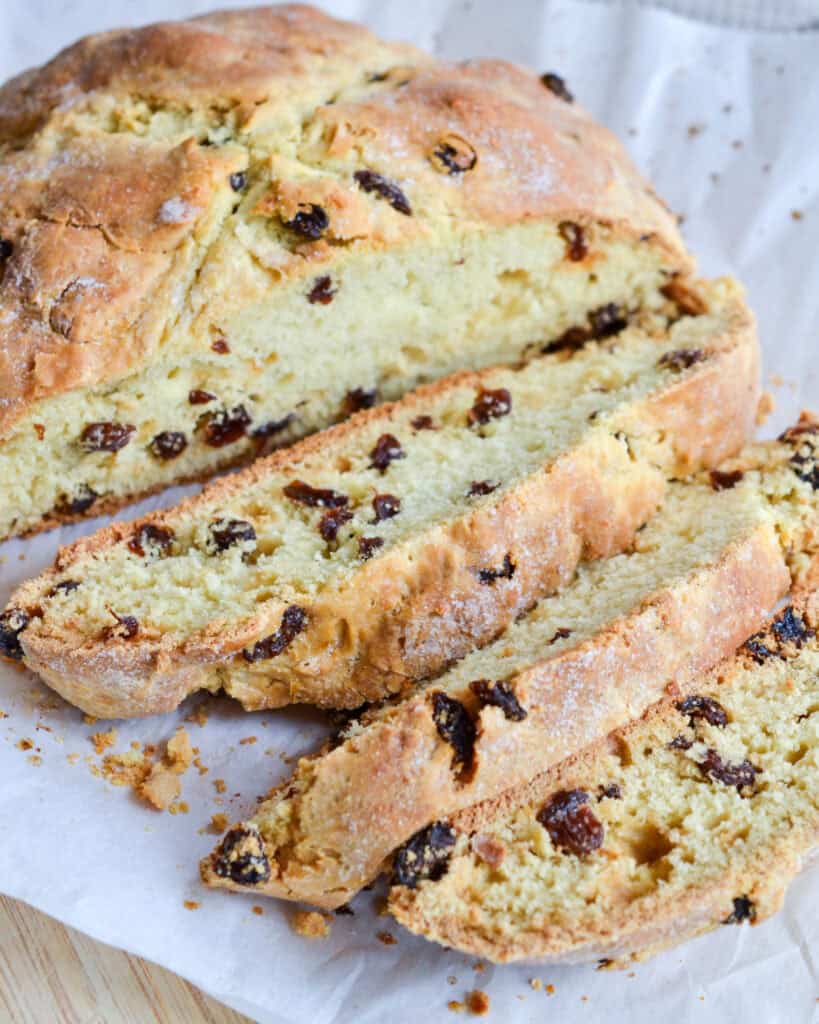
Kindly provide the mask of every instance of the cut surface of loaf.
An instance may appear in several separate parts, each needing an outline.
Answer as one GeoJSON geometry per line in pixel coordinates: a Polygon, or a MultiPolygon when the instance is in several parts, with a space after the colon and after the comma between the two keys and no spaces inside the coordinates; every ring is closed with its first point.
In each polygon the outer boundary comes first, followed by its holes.
{"type": "Polygon", "coordinates": [[[553,962],[620,961],[642,958],[722,924],[758,923],[778,909],[787,886],[819,842],[819,594],[811,588],[799,592],[773,622],[709,675],[690,682],[637,723],[492,804],[478,806],[416,841],[415,856],[398,855],[404,884],[393,884],[388,907],[402,924],[435,941],[495,961],[546,959],[553,962]]]}
{"type": "Polygon", "coordinates": [[[394,848],[437,821],[522,783],[637,717],[668,692],[728,656],[759,626],[791,582],[786,561],[797,575],[802,571],[806,550],[816,549],[817,509],[814,462],[815,424],[807,419],[783,441],[750,448],[722,470],[670,485],[663,507],[638,534],[631,551],[580,567],[576,579],[555,596],[545,599],[488,646],[469,655],[442,676],[419,687],[399,703],[389,703],[354,720],[326,752],[301,760],[294,776],[273,792],[248,821],[235,826],[203,866],[203,878],[212,885],[338,906],[376,875],[394,848]],[[247,872],[240,852],[255,843],[255,871],[247,872]]]}
{"type": "Polygon", "coordinates": [[[6,626],[5,653],[19,657],[69,700],[98,717],[123,717],[167,710],[196,688],[223,689],[251,709],[299,701],[334,707],[356,707],[400,690],[488,640],[542,596],[570,579],[579,559],[603,557],[626,548],[662,498],[667,479],[736,451],[752,427],[757,393],[757,349],[751,318],[729,281],[703,288],[711,311],[668,323],[653,316],[610,339],[567,353],[542,356],[522,366],[455,376],[363,414],[214,484],[178,508],[102,531],[60,552],[53,569],[17,590],[5,615],[25,615],[24,627],[6,626]]]}
{"type": "Polygon", "coordinates": [[[672,219],[614,138],[577,105],[557,76],[538,76],[500,61],[439,62],[411,47],[381,42],[365,29],[294,5],[223,12],[89,37],[0,88],[0,537],[115,508],[130,498],[183,479],[201,478],[446,373],[516,360],[532,345],[608,333],[640,312],[661,309],[670,293],[685,300],[691,264],[672,219]]]}

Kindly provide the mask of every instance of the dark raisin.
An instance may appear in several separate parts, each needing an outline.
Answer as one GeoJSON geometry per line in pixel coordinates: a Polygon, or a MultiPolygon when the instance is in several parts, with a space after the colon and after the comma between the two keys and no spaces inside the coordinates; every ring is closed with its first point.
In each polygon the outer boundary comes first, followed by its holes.
{"type": "Polygon", "coordinates": [[[353,176],[356,183],[362,190],[368,193],[374,193],[388,201],[391,206],[397,211],[408,216],[412,215],[411,205],[403,192],[397,184],[374,171],[366,169],[355,172],[353,176]]]}
{"type": "Polygon", "coordinates": [[[264,845],[258,827],[247,825],[240,828],[232,829],[223,839],[215,854],[213,863],[215,873],[221,877],[228,878],[240,885],[255,885],[268,881],[271,874],[270,864],[264,850],[264,845]]]}
{"type": "Polygon", "coordinates": [[[336,509],[329,509],[323,514],[319,522],[318,529],[321,536],[326,542],[330,543],[336,540],[339,530],[342,526],[353,518],[353,513],[347,509],[341,508],[336,509]]]}
{"type": "Polygon", "coordinates": [[[374,524],[394,517],[400,513],[401,507],[401,502],[399,498],[391,494],[378,494],[374,497],[372,502],[375,515],[374,524]]]}
{"type": "Polygon", "coordinates": [[[255,438],[267,438],[275,435],[286,429],[295,420],[295,414],[291,412],[281,419],[264,422],[254,429],[250,434],[255,438]]]}
{"type": "Polygon", "coordinates": [[[527,717],[527,711],[522,707],[509,683],[504,681],[493,683],[484,679],[470,682],[470,688],[482,703],[498,707],[502,710],[505,718],[511,721],[521,721],[527,717]]]}
{"type": "Polygon", "coordinates": [[[361,560],[367,561],[373,556],[375,552],[383,546],[384,542],[383,538],[379,537],[369,537],[359,536],[358,541],[359,556],[361,560]]]}
{"type": "Polygon", "coordinates": [[[622,793],[621,788],[617,783],[613,783],[606,786],[599,785],[597,796],[598,803],[604,799],[614,799],[618,800],[622,799],[622,793]]]}
{"type": "Polygon", "coordinates": [[[431,161],[435,168],[450,175],[457,175],[465,173],[473,169],[477,162],[477,154],[472,145],[457,136],[451,135],[441,140],[432,152],[431,161]]]}
{"type": "Polygon", "coordinates": [[[373,389],[366,390],[361,388],[357,388],[347,392],[342,407],[343,414],[349,416],[362,410],[371,408],[375,405],[377,398],[377,391],[373,389]]]}
{"type": "Polygon", "coordinates": [[[30,620],[30,616],[25,610],[18,608],[9,608],[0,615],[0,656],[14,660],[21,660],[23,656],[23,651],[19,641],[19,635],[26,627],[30,620]]]}
{"type": "Polygon", "coordinates": [[[744,473],[739,470],[727,472],[722,472],[718,470],[712,470],[709,475],[710,482],[713,489],[718,492],[731,489],[743,479],[744,473]]]}
{"type": "Polygon", "coordinates": [[[315,488],[302,481],[296,480],[287,485],[282,489],[285,496],[291,500],[309,507],[341,508],[347,505],[349,501],[348,496],[330,489],[315,488]]]}
{"type": "Polygon", "coordinates": [[[411,420],[411,426],[417,431],[437,429],[431,416],[427,415],[420,415],[411,420]]]}
{"type": "Polygon", "coordinates": [[[592,311],[588,315],[593,339],[603,339],[615,335],[628,326],[628,319],[621,307],[614,303],[608,303],[592,311]]]}
{"type": "Polygon", "coordinates": [[[563,78],[554,72],[548,72],[541,75],[540,80],[545,87],[556,96],[568,103],[573,103],[574,97],[568,88],[563,78]]]}
{"type": "Polygon", "coordinates": [[[580,348],[593,337],[590,330],[583,327],[576,326],[568,329],[556,339],[548,343],[541,348],[542,354],[547,354],[566,349],[576,350],[580,348]]]}
{"type": "Polygon", "coordinates": [[[66,515],[75,514],[81,514],[89,510],[99,496],[98,493],[85,484],[80,484],[76,489],[75,493],[70,497],[63,495],[58,502],[56,509],[58,513],[66,515]]]}
{"type": "Polygon", "coordinates": [[[801,648],[805,640],[811,638],[815,635],[814,631],[807,626],[804,621],[794,610],[792,606],[788,606],[772,623],[772,631],[780,643],[793,643],[797,648],[801,648]]]}
{"type": "Polygon", "coordinates": [[[393,864],[392,884],[405,886],[413,890],[421,880],[437,881],[445,875],[456,839],[455,833],[446,822],[435,822],[426,828],[418,832],[396,852],[393,864]]]}
{"type": "Polygon", "coordinates": [[[467,421],[470,426],[483,425],[494,419],[504,417],[510,413],[512,402],[510,392],[504,388],[493,390],[481,389],[473,405],[468,414],[467,421]]]}
{"type": "Polygon", "coordinates": [[[756,776],[760,771],[746,759],[739,763],[734,764],[724,761],[718,752],[712,748],[708,748],[702,761],[698,761],[698,767],[705,776],[720,782],[727,786],[735,786],[740,795],[743,787],[753,787],[756,776]]]}
{"type": "Polygon", "coordinates": [[[110,613],[116,620],[116,624],[111,626],[105,627],[102,632],[103,639],[131,639],[137,635],[139,631],[139,621],[133,616],[127,615],[121,616],[109,608],[110,613]]]}
{"type": "Polygon", "coordinates": [[[217,396],[214,394],[205,390],[199,389],[193,389],[189,391],[188,398],[188,402],[193,405],[206,404],[212,401],[216,400],[217,396]]]}
{"type": "Polygon", "coordinates": [[[432,695],[433,719],[440,737],[453,747],[452,769],[460,773],[468,770],[472,767],[476,734],[476,727],[466,707],[459,701],[438,690],[432,695]]]}
{"type": "Polygon", "coordinates": [[[723,728],[728,724],[728,716],[722,705],[711,697],[700,695],[691,695],[683,700],[676,702],[675,707],[683,715],[689,717],[689,725],[693,728],[697,719],[703,719],[713,726],[723,728]]]}
{"type": "Polygon", "coordinates": [[[299,210],[290,221],[283,221],[285,227],[308,239],[319,240],[329,227],[329,218],[325,210],[320,205],[312,204],[304,204],[304,208],[299,210]]]}
{"type": "Polygon", "coordinates": [[[168,554],[174,539],[174,533],[170,528],[159,527],[152,524],[143,524],[127,544],[128,550],[143,558],[148,548],[149,553],[168,554]]]}
{"type": "Polygon", "coordinates": [[[673,351],[667,352],[659,359],[657,366],[661,368],[667,368],[678,372],[688,368],[702,361],[706,358],[705,352],[700,349],[681,349],[673,351]]]}
{"type": "Polygon", "coordinates": [[[355,912],[353,910],[348,904],[344,904],[334,909],[334,914],[337,916],[354,916],[355,912]]]}
{"type": "Polygon", "coordinates": [[[817,426],[797,424],[797,426],[784,433],[779,440],[796,441],[798,446],[791,458],[790,463],[799,479],[810,484],[813,490],[819,489],[819,463],[816,452],[816,444],[813,438],[809,435],[815,433],[817,426]]]}
{"type": "Polygon", "coordinates": [[[9,240],[4,238],[0,238],[0,261],[7,261],[13,253],[14,247],[13,243],[9,240]]]}
{"type": "Polygon", "coordinates": [[[274,657],[282,653],[307,626],[307,613],[301,606],[292,605],[287,607],[283,613],[280,626],[278,630],[254,644],[253,648],[242,650],[243,658],[250,663],[274,657]]]}
{"type": "Polygon", "coordinates": [[[210,540],[214,549],[218,552],[224,551],[236,545],[256,541],[256,533],[252,524],[246,521],[232,518],[228,519],[220,518],[209,525],[210,540]]]}
{"type": "Polygon", "coordinates": [[[350,709],[337,709],[330,713],[329,718],[332,731],[329,740],[331,750],[342,744],[349,738],[349,732],[354,725],[358,724],[362,716],[372,705],[365,702],[357,707],[350,709]]]}
{"type": "Polygon", "coordinates": [[[220,336],[213,341],[211,345],[211,349],[218,354],[229,354],[231,350],[226,338],[220,336]]]}
{"type": "Polygon", "coordinates": [[[549,641],[550,646],[559,640],[569,638],[572,634],[572,630],[564,627],[559,627],[549,641]]]}
{"type": "Polygon", "coordinates": [[[380,436],[370,454],[371,459],[370,468],[374,468],[384,473],[392,461],[405,458],[405,454],[398,439],[394,435],[386,433],[380,436]]]}
{"type": "Polygon", "coordinates": [[[479,569],[478,576],[480,582],[487,585],[493,585],[497,579],[511,579],[514,575],[516,566],[511,560],[510,554],[508,552],[504,557],[501,568],[497,569],[479,569]]]}
{"type": "Polygon", "coordinates": [[[336,293],[336,289],[332,288],[332,278],[328,275],[323,275],[315,279],[311,288],[307,295],[308,301],[312,304],[319,304],[326,305],[331,303],[336,293]]]}
{"type": "Polygon", "coordinates": [[[49,591],[48,596],[53,597],[60,593],[69,593],[79,588],[80,582],[68,579],[59,582],[49,591]]]}
{"type": "Polygon", "coordinates": [[[604,839],[604,829],[602,824],[596,817],[588,805],[589,796],[583,789],[558,792],[537,814],[537,819],[546,830],[556,847],[577,856],[584,856],[601,847],[604,839]]]}
{"type": "Polygon", "coordinates": [[[151,451],[155,456],[164,460],[169,460],[177,457],[186,449],[188,442],[186,436],[183,432],[171,431],[163,431],[156,435],[152,440],[149,446],[151,451]]]}
{"type": "Polygon", "coordinates": [[[500,482],[494,483],[488,480],[481,481],[472,481],[466,497],[483,496],[490,494],[500,486],[500,482]]]}
{"type": "Polygon", "coordinates": [[[668,745],[668,749],[681,750],[688,750],[693,744],[693,740],[681,734],[679,734],[670,741],[668,745]]]}
{"type": "Polygon", "coordinates": [[[212,447],[222,447],[237,442],[246,435],[247,429],[253,419],[242,404],[229,410],[225,409],[218,412],[206,415],[204,430],[204,442],[212,447]]]}
{"type": "Polygon", "coordinates": [[[81,435],[81,443],[86,452],[100,451],[115,452],[125,447],[136,429],[134,425],[115,422],[96,422],[86,425],[81,435]]]}
{"type": "Polygon", "coordinates": [[[247,175],[245,171],[240,171],[230,174],[229,179],[230,186],[234,192],[240,192],[244,190],[247,184],[247,175]]]}
{"type": "Polygon", "coordinates": [[[588,255],[588,248],[583,227],[572,221],[561,221],[558,226],[558,230],[566,245],[566,257],[571,261],[581,261],[588,255]]]}
{"type": "Polygon", "coordinates": [[[731,913],[722,923],[727,925],[730,924],[739,924],[745,920],[753,921],[756,917],[756,908],[754,903],[746,896],[733,898],[733,908],[731,913]]]}

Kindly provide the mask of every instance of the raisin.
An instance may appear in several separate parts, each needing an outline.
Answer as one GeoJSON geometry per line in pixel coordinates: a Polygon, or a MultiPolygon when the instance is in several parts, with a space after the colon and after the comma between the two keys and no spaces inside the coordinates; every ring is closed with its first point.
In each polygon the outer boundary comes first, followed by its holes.
{"type": "Polygon", "coordinates": [[[564,627],[559,627],[549,641],[550,646],[559,640],[569,638],[572,634],[572,630],[564,627]]]}
{"type": "Polygon", "coordinates": [[[250,435],[255,438],[267,438],[283,431],[295,420],[295,414],[291,412],[282,418],[265,422],[254,428],[250,435]]]}
{"type": "Polygon", "coordinates": [[[621,788],[617,783],[613,783],[606,786],[599,785],[597,796],[598,803],[604,799],[614,799],[618,800],[622,799],[622,793],[621,788]]]}
{"type": "Polygon", "coordinates": [[[80,584],[78,581],[68,579],[61,581],[51,588],[48,594],[49,597],[53,597],[60,593],[69,593],[79,588],[80,584]]]}
{"type": "Polygon", "coordinates": [[[85,484],[80,484],[77,488],[75,494],[71,497],[63,495],[58,502],[56,509],[58,513],[66,515],[75,514],[81,514],[87,511],[92,506],[99,496],[98,493],[85,484]]]}
{"type": "Polygon", "coordinates": [[[109,608],[110,613],[116,620],[116,624],[103,628],[102,635],[102,639],[121,639],[126,640],[131,639],[137,635],[139,631],[139,621],[133,616],[127,615],[121,616],[109,608]]]}
{"type": "Polygon", "coordinates": [[[354,910],[348,904],[344,904],[334,909],[334,914],[337,916],[354,916],[355,914],[354,910]]]}
{"type": "Polygon", "coordinates": [[[23,651],[19,641],[19,636],[29,623],[30,617],[27,612],[19,608],[11,608],[0,614],[0,656],[14,660],[22,660],[23,651]]]}
{"type": "Polygon", "coordinates": [[[510,554],[508,552],[504,557],[501,568],[497,569],[479,569],[478,576],[480,582],[487,585],[493,585],[497,579],[511,579],[514,575],[516,566],[511,560],[510,554]]]}
{"type": "Polygon", "coordinates": [[[253,419],[242,404],[229,410],[225,409],[206,416],[204,430],[204,442],[212,447],[222,447],[236,442],[246,435],[247,429],[253,419]]]}
{"type": "Polygon", "coordinates": [[[405,454],[398,439],[391,434],[385,433],[379,437],[370,454],[371,459],[370,468],[374,468],[384,473],[392,461],[405,458],[405,454]]]}
{"type": "Polygon", "coordinates": [[[468,770],[472,767],[476,734],[476,727],[466,707],[459,701],[439,690],[432,695],[433,712],[432,717],[441,738],[453,747],[452,769],[460,773],[468,770]]]}
{"type": "Polygon", "coordinates": [[[738,794],[745,787],[753,787],[756,775],[761,771],[746,759],[736,764],[724,761],[718,752],[710,747],[706,752],[703,760],[698,762],[698,767],[705,776],[722,783],[727,786],[736,787],[738,794]]]}
{"type": "Polygon", "coordinates": [[[589,796],[584,790],[577,789],[568,791],[560,791],[537,813],[537,820],[546,830],[556,847],[579,857],[584,856],[601,847],[604,839],[604,829],[602,824],[596,817],[588,805],[589,796]]]}
{"type": "Polygon", "coordinates": [[[14,244],[9,240],[4,238],[0,238],[0,261],[6,262],[14,252],[14,244]]]}
{"type": "Polygon", "coordinates": [[[212,401],[216,400],[217,396],[214,394],[205,390],[199,389],[193,389],[189,391],[188,398],[188,402],[193,405],[206,404],[212,401]]]}
{"type": "Polygon", "coordinates": [[[689,717],[689,726],[693,728],[697,719],[703,719],[713,726],[723,728],[728,724],[728,716],[722,705],[711,697],[700,695],[693,695],[675,703],[675,707],[680,713],[689,717]]]}
{"type": "Polygon", "coordinates": [[[125,447],[136,429],[134,425],[115,422],[96,422],[86,425],[81,435],[81,443],[86,452],[100,451],[115,452],[125,447]]]}
{"type": "Polygon", "coordinates": [[[394,517],[400,513],[401,507],[401,502],[399,498],[391,494],[386,493],[384,494],[378,494],[374,497],[372,502],[375,515],[374,524],[394,517]]]}
{"type": "Polygon", "coordinates": [[[229,354],[231,350],[227,340],[223,337],[218,337],[211,343],[211,349],[218,354],[229,354]]]}
{"type": "Polygon", "coordinates": [[[307,295],[308,301],[312,304],[319,304],[326,305],[331,303],[336,293],[336,289],[332,288],[332,278],[328,275],[323,275],[315,279],[311,288],[307,295]]]}
{"type": "Polygon", "coordinates": [[[359,556],[361,560],[367,561],[373,556],[375,552],[383,546],[384,542],[383,538],[379,537],[369,537],[359,536],[358,541],[359,556]]]}
{"type": "Polygon", "coordinates": [[[332,749],[342,744],[349,738],[348,734],[353,726],[359,723],[362,716],[372,705],[366,702],[353,709],[339,709],[332,712],[329,717],[332,730],[329,740],[330,745],[332,749]]]}
{"type": "Polygon", "coordinates": [[[588,315],[593,338],[599,340],[615,335],[628,326],[628,319],[621,307],[614,303],[608,303],[592,311],[588,315]]]}
{"type": "MultiPolygon", "coordinates": [[[[819,489],[819,462],[817,461],[815,444],[812,439],[805,437],[791,458],[790,463],[799,479],[809,484],[813,490],[819,489]]],[[[796,436],[793,432],[800,428],[793,428],[782,437],[790,440],[796,436]]],[[[809,431],[803,427],[801,434],[813,433],[813,429],[809,431]]]]}
{"type": "Polygon", "coordinates": [[[348,496],[330,489],[315,488],[302,481],[296,480],[287,485],[282,489],[285,496],[291,500],[309,507],[341,508],[347,505],[349,501],[348,496]]]}
{"type": "Polygon", "coordinates": [[[356,171],[353,176],[356,183],[362,190],[368,193],[374,193],[383,198],[397,211],[408,216],[412,215],[411,205],[403,192],[396,183],[369,169],[356,171]]]}
{"type": "Polygon", "coordinates": [[[468,414],[467,421],[470,426],[483,425],[494,419],[504,417],[510,413],[512,402],[510,392],[504,388],[493,390],[481,389],[473,405],[468,414]]]}
{"type": "Polygon", "coordinates": [[[304,208],[299,210],[292,219],[283,221],[285,227],[308,239],[315,240],[320,239],[329,227],[329,218],[325,210],[318,204],[303,204],[304,208]]]}
{"type": "Polygon", "coordinates": [[[418,832],[395,852],[392,883],[414,889],[421,880],[437,881],[445,875],[456,839],[455,833],[447,823],[438,821],[418,832]]]}
{"type": "Polygon", "coordinates": [[[242,650],[243,658],[250,663],[274,657],[282,653],[307,626],[307,613],[301,606],[291,605],[286,608],[283,614],[280,626],[278,630],[254,644],[253,648],[242,650]]]}
{"type": "Polygon", "coordinates": [[[679,734],[668,743],[668,748],[676,750],[688,750],[693,744],[693,740],[681,734],[679,734]]]}
{"type": "Polygon", "coordinates": [[[709,475],[710,482],[714,491],[721,491],[731,489],[744,478],[744,473],[739,470],[727,472],[722,472],[718,470],[712,470],[709,475]]]}
{"type": "Polygon", "coordinates": [[[469,490],[466,497],[483,496],[490,494],[500,486],[500,483],[494,483],[488,480],[481,481],[472,481],[469,490]]]}
{"type": "Polygon", "coordinates": [[[221,877],[228,878],[240,885],[255,885],[268,881],[271,874],[270,864],[264,850],[264,846],[259,829],[252,825],[247,825],[242,827],[233,829],[225,836],[217,850],[214,861],[214,872],[221,877]]]}
{"type": "Polygon", "coordinates": [[[430,159],[434,167],[443,173],[451,175],[457,175],[465,173],[473,169],[477,163],[477,153],[470,143],[456,135],[447,135],[439,141],[432,153],[430,159]]]}
{"type": "Polygon", "coordinates": [[[548,343],[541,348],[541,353],[548,354],[565,349],[577,350],[592,338],[592,334],[590,330],[583,327],[575,326],[568,329],[556,339],[548,343]]]}
{"type": "Polygon", "coordinates": [[[573,103],[574,97],[568,88],[563,78],[554,72],[547,72],[540,76],[541,83],[554,95],[568,103],[573,103]]]}
{"type": "Polygon", "coordinates": [[[154,548],[157,554],[162,555],[168,554],[174,539],[174,532],[170,529],[149,524],[142,525],[126,545],[128,549],[139,556],[144,557],[146,547],[151,554],[154,548]]]}
{"type": "Polygon", "coordinates": [[[362,410],[371,408],[375,405],[377,398],[377,392],[374,388],[366,390],[361,388],[357,388],[347,392],[342,405],[342,411],[344,415],[350,416],[362,410]]]}
{"type": "Polygon", "coordinates": [[[765,636],[764,631],[751,636],[743,646],[757,664],[762,664],[769,658],[777,656],[782,657],[777,652],[770,649],[763,641],[765,636]]]}
{"type": "Polygon", "coordinates": [[[183,432],[169,431],[163,431],[156,435],[152,440],[149,446],[151,451],[155,456],[164,460],[169,460],[177,457],[186,449],[188,442],[186,436],[183,432]]]}
{"type": "Polygon", "coordinates": [[[732,899],[733,907],[731,914],[723,920],[722,924],[739,924],[745,920],[753,921],[756,917],[756,909],[755,905],[746,895],[732,899]]]}
{"type": "Polygon", "coordinates": [[[232,518],[228,519],[221,518],[210,524],[209,529],[212,546],[217,552],[221,552],[239,544],[256,541],[256,533],[252,524],[246,521],[232,518]]]}
{"type": "Polygon", "coordinates": [[[582,261],[588,253],[588,248],[583,227],[572,221],[561,221],[558,226],[559,233],[566,243],[566,257],[572,262],[582,261]]]}
{"type": "Polygon", "coordinates": [[[427,415],[420,415],[411,420],[411,426],[417,431],[437,429],[431,416],[427,415]]]}
{"type": "Polygon", "coordinates": [[[705,352],[700,349],[680,349],[674,351],[666,352],[659,360],[657,365],[661,368],[667,368],[677,372],[687,369],[696,364],[702,361],[706,358],[705,352]]]}
{"type": "Polygon", "coordinates": [[[326,542],[331,543],[337,539],[338,532],[341,527],[353,518],[353,513],[346,509],[341,508],[337,509],[330,509],[323,514],[319,523],[318,529],[321,536],[326,542]]]}
{"type": "Polygon", "coordinates": [[[247,175],[245,171],[233,172],[229,177],[229,183],[232,190],[236,192],[241,192],[246,188],[247,182],[247,175]]]}
{"type": "Polygon", "coordinates": [[[788,606],[772,623],[772,631],[780,643],[793,643],[797,648],[801,648],[805,640],[811,638],[815,635],[814,631],[808,627],[800,616],[794,610],[792,606],[788,606]]]}
{"type": "Polygon", "coordinates": [[[484,679],[470,682],[470,688],[482,703],[498,707],[502,710],[505,718],[511,721],[521,721],[527,717],[527,711],[522,707],[509,683],[504,681],[493,683],[484,679]]]}

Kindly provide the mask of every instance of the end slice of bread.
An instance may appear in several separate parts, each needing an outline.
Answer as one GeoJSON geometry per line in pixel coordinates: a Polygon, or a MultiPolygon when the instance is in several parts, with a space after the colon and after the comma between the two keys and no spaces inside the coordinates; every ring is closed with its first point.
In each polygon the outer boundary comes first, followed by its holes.
{"type": "Polygon", "coordinates": [[[299,701],[348,709],[396,693],[492,638],[543,595],[569,581],[579,561],[624,550],[661,500],[668,479],[736,452],[752,428],[758,392],[758,351],[750,315],[731,282],[714,282],[702,290],[709,311],[667,322],[651,317],[604,342],[591,342],[578,350],[542,356],[520,367],[459,375],[368,412],[215,484],[179,508],[109,528],[61,551],[52,570],[20,587],[6,613],[26,619],[3,644],[66,698],[98,717],[127,717],[170,709],[196,688],[223,689],[252,710],[299,701]]]}
{"type": "Polygon", "coordinates": [[[630,552],[581,567],[575,580],[555,596],[545,599],[485,649],[472,653],[439,678],[416,689],[405,700],[370,711],[351,723],[331,749],[301,761],[295,774],[260,806],[251,819],[236,826],[203,865],[203,878],[212,886],[242,889],[250,883],[232,857],[236,836],[253,835],[264,870],[251,883],[255,891],[333,907],[342,903],[377,874],[392,850],[432,823],[522,783],[640,715],[646,708],[733,652],[761,623],[791,583],[786,561],[798,576],[806,547],[816,548],[817,502],[812,479],[815,423],[807,418],[782,441],[750,448],[735,461],[703,477],[671,484],[662,508],[637,536],[630,552]]]}
{"type": "MultiPolygon", "coordinates": [[[[442,944],[496,961],[620,962],[643,958],[719,925],[757,924],[779,909],[786,887],[819,844],[819,593],[813,580],[766,627],[710,674],[690,681],[639,721],[494,802],[483,804],[415,839],[417,872],[399,870],[390,895],[389,910],[406,927],[442,944]],[[432,863],[431,842],[436,852],[433,872],[423,870],[424,856],[432,863]]],[[[406,850],[395,859],[398,865],[409,863],[406,850]]]]}

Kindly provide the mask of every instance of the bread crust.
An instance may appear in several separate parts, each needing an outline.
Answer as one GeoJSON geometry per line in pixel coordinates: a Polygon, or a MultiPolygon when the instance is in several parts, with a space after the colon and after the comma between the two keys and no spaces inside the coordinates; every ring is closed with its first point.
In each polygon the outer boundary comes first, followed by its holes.
{"type": "MultiPolygon", "coordinates": [[[[759,389],[758,353],[752,316],[737,296],[730,299],[723,332],[713,339],[713,356],[654,396],[633,405],[634,436],[665,437],[669,444],[642,461],[606,431],[563,454],[552,464],[462,518],[436,526],[360,566],[347,584],[330,585],[303,603],[310,627],[276,658],[249,665],[240,651],[278,629],[287,602],[269,599],[254,616],[235,622],[216,621],[191,636],[136,637],[130,640],[88,641],[73,645],[34,622],[21,636],[26,664],[67,699],[97,717],[128,717],[168,711],[194,689],[226,690],[251,710],[299,701],[330,707],[355,707],[404,688],[411,680],[434,672],[476,644],[488,642],[513,618],[570,577],[580,557],[601,557],[623,549],[661,500],[666,475],[681,475],[700,465],[711,466],[737,450],[752,430],[759,389]],[[515,574],[490,586],[480,581],[479,569],[500,565],[507,554],[513,559],[515,574]]],[[[446,388],[468,383],[478,387],[488,372],[459,374],[418,390],[398,403],[377,407],[215,482],[173,510],[151,514],[134,524],[118,523],[59,551],[54,569],[23,585],[9,603],[35,609],[60,573],[79,559],[125,539],[142,524],[167,525],[214,498],[224,502],[270,471],[295,468],[308,455],[323,453],[365,424],[377,421],[386,427],[397,409],[424,409],[426,401],[446,388]]]]}

